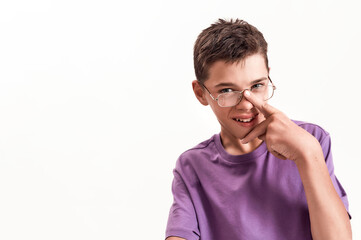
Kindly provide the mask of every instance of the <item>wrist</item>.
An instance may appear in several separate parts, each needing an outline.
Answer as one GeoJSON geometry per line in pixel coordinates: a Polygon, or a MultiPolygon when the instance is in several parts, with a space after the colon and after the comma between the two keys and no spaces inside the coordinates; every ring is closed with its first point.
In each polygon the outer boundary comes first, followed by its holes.
{"type": "Polygon", "coordinates": [[[317,139],[313,137],[307,141],[309,143],[307,147],[305,147],[303,151],[302,150],[300,154],[295,160],[295,162],[297,166],[312,164],[317,162],[321,160],[324,161],[323,151],[322,150],[321,146],[317,140],[317,139]]]}

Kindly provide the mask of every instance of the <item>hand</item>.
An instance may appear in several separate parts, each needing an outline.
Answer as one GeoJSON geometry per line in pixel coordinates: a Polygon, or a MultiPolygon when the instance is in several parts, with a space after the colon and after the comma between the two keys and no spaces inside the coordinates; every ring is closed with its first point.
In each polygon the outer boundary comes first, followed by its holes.
{"type": "Polygon", "coordinates": [[[302,128],[298,126],[293,122],[284,114],[267,103],[255,97],[253,93],[247,90],[244,93],[244,97],[250,102],[264,115],[266,119],[258,125],[242,139],[242,143],[244,144],[249,142],[257,137],[265,142],[269,151],[276,157],[284,160],[289,159],[296,162],[299,159],[305,159],[308,157],[317,155],[322,154],[322,150],[317,139],[312,136],[312,135],[302,128]]]}

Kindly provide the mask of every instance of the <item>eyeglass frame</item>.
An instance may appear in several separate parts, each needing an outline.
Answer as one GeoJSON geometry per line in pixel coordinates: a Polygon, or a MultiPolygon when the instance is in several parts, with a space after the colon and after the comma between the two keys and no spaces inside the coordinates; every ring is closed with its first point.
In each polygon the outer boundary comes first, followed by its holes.
{"type": "MultiPolygon", "coordinates": [[[[201,81],[197,80],[207,91],[213,100],[217,102],[217,104],[221,107],[231,107],[235,106],[240,103],[243,98],[244,91],[247,90],[251,91],[251,90],[247,88],[248,89],[244,89],[241,91],[235,91],[233,92],[238,92],[242,95],[241,96],[236,104],[231,106],[221,106],[218,101],[220,95],[225,94],[223,93],[218,94],[217,98],[214,98],[211,93],[207,88],[201,81]]],[[[276,91],[276,87],[273,83],[270,77],[269,76],[267,77],[272,85],[273,90],[272,95],[272,96],[265,100],[263,101],[266,101],[273,97],[274,93],[275,89],[276,91]]]]}

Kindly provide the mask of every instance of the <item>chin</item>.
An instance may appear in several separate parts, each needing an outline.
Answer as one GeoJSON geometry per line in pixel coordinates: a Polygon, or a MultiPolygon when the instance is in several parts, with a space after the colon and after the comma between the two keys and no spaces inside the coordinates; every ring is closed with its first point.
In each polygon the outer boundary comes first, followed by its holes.
{"type": "Polygon", "coordinates": [[[224,130],[223,128],[222,132],[225,137],[238,139],[240,140],[247,136],[247,134],[253,129],[251,129],[247,131],[240,131],[240,129],[236,129],[232,128],[234,129],[224,130]]]}

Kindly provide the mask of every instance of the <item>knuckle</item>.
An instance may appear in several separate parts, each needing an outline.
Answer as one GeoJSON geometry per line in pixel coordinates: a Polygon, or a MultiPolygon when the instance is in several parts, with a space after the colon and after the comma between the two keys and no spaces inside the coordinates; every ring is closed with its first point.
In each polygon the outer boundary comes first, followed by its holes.
{"type": "Polygon", "coordinates": [[[267,130],[270,134],[271,133],[274,131],[275,127],[275,125],[271,122],[268,126],[267,130]]]}
{"type": "Polygon", "coordinates": [[[269,125],[274,125],[272,124],[277,118],[277,114],[272,114],[270,117],[269,115],[270,123],[269,125]]]}

